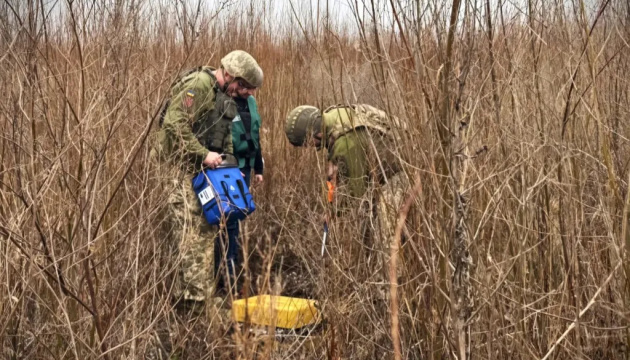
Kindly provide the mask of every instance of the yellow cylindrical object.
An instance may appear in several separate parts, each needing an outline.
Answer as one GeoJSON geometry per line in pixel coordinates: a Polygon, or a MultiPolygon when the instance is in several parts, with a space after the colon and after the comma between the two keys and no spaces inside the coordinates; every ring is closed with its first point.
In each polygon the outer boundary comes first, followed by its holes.
{"type": "Polygon", "coordinates": [[[239,322],[249,322],[253,324],[265,326],[273,326],[290,329],[294,329],[318,323],[320,319],[315,300],[304,299],[280,296],[264,295],[260,295],[244,299],[235,300],[232,305],[232,314],[234,319],[239,322]]]}

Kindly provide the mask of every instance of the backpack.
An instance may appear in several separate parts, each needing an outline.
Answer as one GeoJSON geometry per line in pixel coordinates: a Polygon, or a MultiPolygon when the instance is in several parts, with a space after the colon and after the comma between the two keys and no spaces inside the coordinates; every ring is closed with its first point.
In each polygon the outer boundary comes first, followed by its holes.
{"type": "Polygon", "coordinates": [[[235,220],[242,220],[250,214],[255,211],[256,207],[251,194],[238,167],[236,166],[226,166],[213,169],[205,169],[192,178],[192,185],[200,203],[205,218],[210,225],[219,225],[224,218],[227,222],[235,220]]]}
{"type": "Polygon", "coordinates": [[[361,118],[364,123],[373,125],[371,127],[382,127],[388,132],[394,129],[402,131],[408,131],[409,128],[408,124],[397,117],[392,115],[388,115],[385,111],[382,110],[367,104],[356,104],[351,106],[357,115],[361,118]]]}
{"type": "Polygon", "coordinates": [[[407,123],[394,116],[390,116],[384,111],[367,104],[354,104],[349,106],[341,105],[334,105],[323,111],[326,113],[338,109],[348,108],[353,110],[356,116],[348,118],[342,116],[338,117],[341,121],[335,124],[331,131],[331,135],[336,138],[357,128],[366,127],[377,131],[386,136],[392,137],[396,137],[400,131],[408,131],[408,127],[407,123]],[[391,131],[395,129],[399,131],[391,131]]]}

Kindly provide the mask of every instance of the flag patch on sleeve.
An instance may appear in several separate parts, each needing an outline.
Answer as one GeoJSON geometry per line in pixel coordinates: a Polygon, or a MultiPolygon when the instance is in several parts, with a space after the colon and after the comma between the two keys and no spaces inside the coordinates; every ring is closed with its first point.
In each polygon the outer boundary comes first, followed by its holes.
{"type": "Polygon", "coordinates": [[[187,90],[183,99],[183,105],[188,108],[192,107],[194,103],[195,92],[192,90],[187,90]]]}

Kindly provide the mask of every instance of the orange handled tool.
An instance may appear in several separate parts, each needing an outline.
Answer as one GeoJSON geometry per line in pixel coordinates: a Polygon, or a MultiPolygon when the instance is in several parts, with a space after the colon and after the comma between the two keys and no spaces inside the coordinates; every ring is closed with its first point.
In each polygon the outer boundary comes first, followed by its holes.
{"type": "Polygon", "coordinates": [[[333,202],[334,194],[335,187],[330,178],[326,183],[328,191],[327,193],[327,197],[328,203],[332,203],[333,202]]]}
{"type": "MultiPolygon", "coordinates": [[[[329,177],[326,183],[327,189],[328,189],[327,198],[329,204],[332,204],[334,195],[334,191],[335,187],[332,181],[331,177],[329,177]]],[[[328,226],[327,216],[324,222],[324,230],[322,242],[322,246],[321,253],[322,257],[324,256],[326,241],[329,229],[328,226]]]]}

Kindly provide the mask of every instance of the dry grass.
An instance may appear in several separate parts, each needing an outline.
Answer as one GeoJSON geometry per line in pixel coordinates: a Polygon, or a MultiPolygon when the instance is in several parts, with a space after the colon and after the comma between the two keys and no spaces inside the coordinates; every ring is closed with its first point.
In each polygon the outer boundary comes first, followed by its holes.
{"type": "Polygon", "coordinates": [[[367,359],[395,356],[390,333],[400,333],[401,358],[567,359],[620,359],[630,356],[626,305],[630,299],[626,249],[628,234],[630,137],[628,83],[629,8],[621,0],[594,3],[529,1],[517,4],[466,2],[448,9],[441,2],[373,1],[346,22],[335,22],[324,10],[309,15],[303,2],[279,16],[274,10],[283,4],[224,1],[197,9],[194,1],[159,4],[155,1],[59,2],[5,0],[0,5],[0,349],[2,359],[142,358],[161,324],[173,320],[169,284],[176,262],[168,256],[166,236],[159,226],[167,188],[159,186],[160,172],[148,158],[156,114],[169,84],[180,70],[201,64],[217,65],[221,56],[234,48],[246,49],[258,59],[267,77],[258,98],[264,126],[262,137],[266,167],[264,186],[254,191],[259,210],[246,223],[249,278],[258,292],[318,298],[327,317],[327,328],[315,336],[287,340],[275,345],[266,337],[247,337],[244,329],[233,331],[216,316],[193,325],[173,324],[173,338],[182,358],[248,358],[367,359]],[[399,332],[392,332],[389,305],[378,295],[390,290],[373,264],[376,245],[363,236],[360,208],[332,222],[327,257],[320,257],[323,157],[313,150],[293,149],[283,136],[284,114],[297,104],[327,104],[367,102],[411,121],[412,130],[402,135],[406,171],[423,185],[410,210],[400,254],[397,308],[399,332]],[[376,27],[371,8],[379,14],[376,27]]]}

